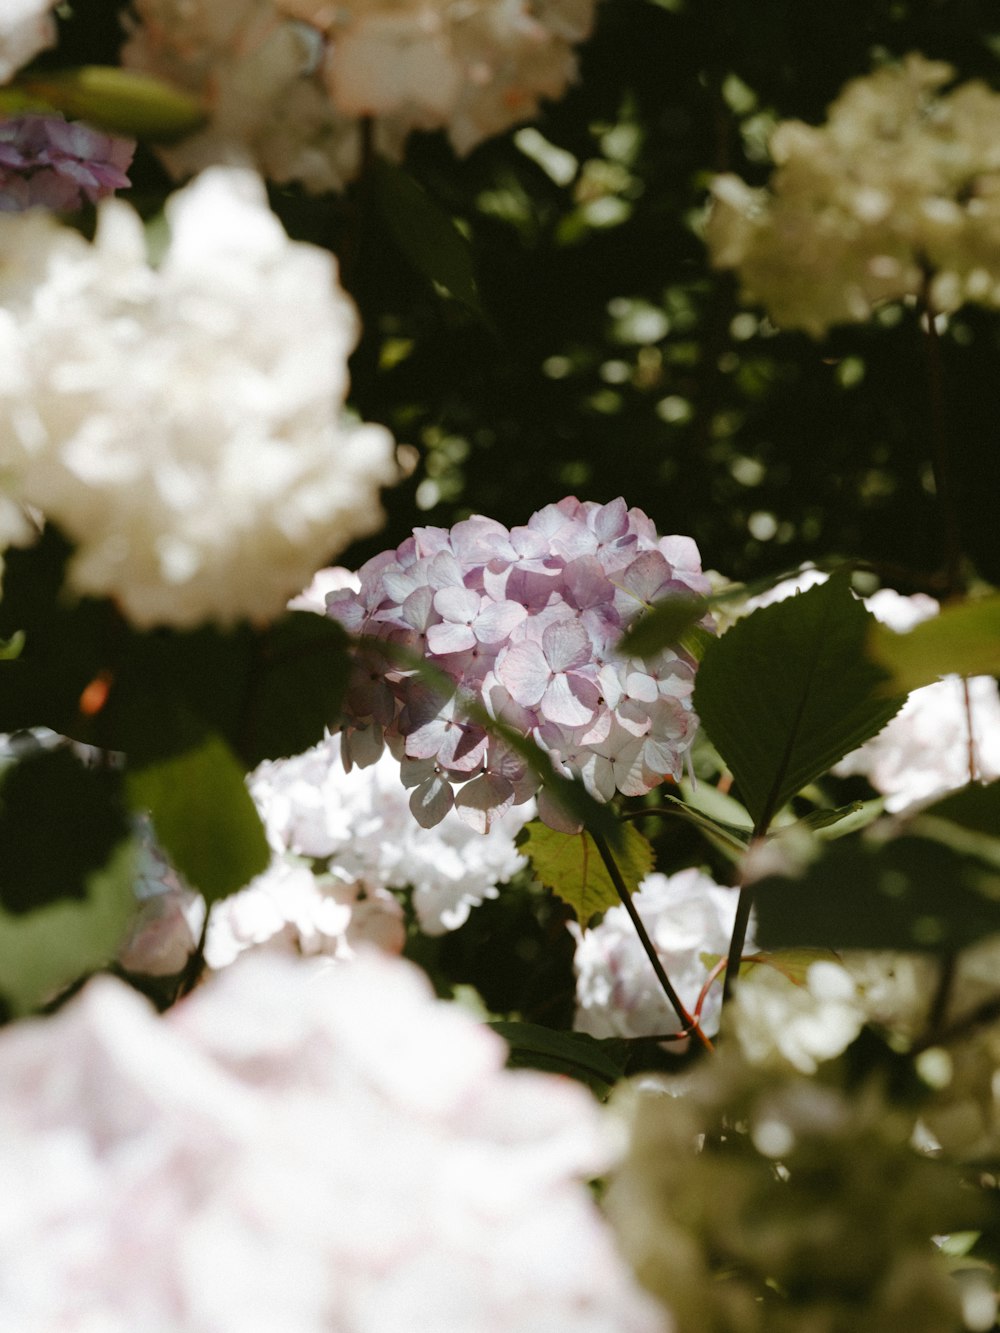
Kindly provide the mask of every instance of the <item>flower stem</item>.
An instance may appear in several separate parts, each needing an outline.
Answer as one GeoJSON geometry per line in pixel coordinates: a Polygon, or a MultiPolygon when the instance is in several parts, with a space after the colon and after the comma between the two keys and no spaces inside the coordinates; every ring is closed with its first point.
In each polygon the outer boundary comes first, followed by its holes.
{"type": "Polygon", "coordinates": [[[635,907],[631,896],[608,844],[598,831],[588,830],[594,842],[622,903],[628,913],[663,991],[684,1027],[685,1033],[694,1035],[707,1050],[714,1050],[713,1045],[693,1016],[688,1012],[669,979],[653,944],[635,907]]]}

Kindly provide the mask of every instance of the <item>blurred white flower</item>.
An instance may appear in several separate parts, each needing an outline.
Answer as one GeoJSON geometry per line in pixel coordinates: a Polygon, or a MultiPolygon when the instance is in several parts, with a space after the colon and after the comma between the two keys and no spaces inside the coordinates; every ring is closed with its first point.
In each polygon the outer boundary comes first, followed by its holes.
{"type": "Polygon", "coordinates": [[[764,1069],[743,1063],[738,1048],[729,1045],[682,1077],[619,1090],[615,1104],[628,1121],[630,1153],[611,1181],[604,1203],[624,1251],[644,1283],[671,1305],[679,1333],[833,1333],[940,1332],[962,1327],[959,1292],[930,1240],[934,1230],[964,1230],[980,1205],[952,1174],[912,1150],[915,1111],[888,1100],[878,1079],[848,1088],[788,1070],[764,1069]]]}
{"type": "Polygon", "coordinates": [[[263,945],[305,955],[321,954],[340,959],[353,958],[358,947],[366,944],[398,955],[405,943],[405,927],[402,907],[389,891],[334,874],[317,875],[306,865],[281,857],[245,888],[212,905],[204,955],[210,969],[228,967],[244,950],[263,945]]]}
{"type": "Polygon", "coordinates": [[[122,64],[165,77],[206,100],[210,124],[182,142],[159,151],[176,178],[219,161],[253,160],[271,180],[298,180],[312,192],[339,188],[357,174],[362,160],[362,118],[372,118],[375,146],[388,156],[399,157],[408,134],[415,129],[446,129],[456,150],[464,154],[483,139],[536,115],[542,98],[560,97],[577,70],[572,46],[589,34],[596,0],[359,0],[334,6],[326,0],[236,0],[221,12],[216,0],[135,0],[122,64]]]}
{"type": "Polygon", "coordinates": [[[55,21],[51,14],[59,0],[5,0],[0,20],[0,83],[7,83],[19,69],[26,64],[40,51],[55,44],[57,35],[55,21]]]}
{"type": "Polygon", "coordinates": [[[866,1018],[864,1000],[849,970],[833,961],[815,961],[808,967],[803,985],[794,982],[775,967],[762,962],[742,976],[726,1018],[748,1062],[767,1068],[793,1068],[804,1074],[813,1074],[820,1063],[838,1056],[858,1036],[866,1018]]]}
{"type": "Polygon", "coordinates": [[[753,190],[735,175],[720,175],[713,186],[714,204],[706,230],[713,263],[739,272],[744,299],[764,304],[774,321],[821,337],[832,324],[866,321],[880,302],[922,295],[930,276],[930,303],[937,311],[951,311],[970,301],[993,307],[1000,305],[1000,266],[997,262],[996,238],[1000,209],[1000,96],[984,83],[972,80],[945,94],[940,90],[955,76],[952,67],[911,54],[901,65],[885,67],[847,84],[818,128],[794,120],[779,124],[769,146],[776,168],[768,190],[753,190]]]}
{"type": "MultiPolygon", "coordinates": [[[[610,908],[597,926],[585,931],[572,922],[570,927],[577,941],[575,967],[577,975],[575,1028],[596,1037],[634,1037],[673,1033],[679,1022],[664,994],[624,906],[610,908]]],[[[722,888],[700,871],[689,868],[671,876],[655,873],[645,877],[632,900],[671,982],[688,1011],[692,1012],[716,959],[728,954],[738,896],[735,890],[722,888]]],[[[708,1036],[718,1031],[722,986],[719,978],[708,992],[699,1024],[708,1036]]],[[[748,939],[747,952],[753,952],[752,939],[748,939]]]]}
{"type": "Polygon", "coordinates": [[[290,241],[269,208],[262,183],[251,172],[220,168],[206,173],[167,203],[171,242],[157,269],[148,263],[141,220],[125,202],[104,201],[94,244],[40,212],[0,218],[0,235],[5,261],[0,277],[0,472],[11,495],[42,510],[77,545],[67,575],[75,592],[116,597],[124,613],[141,627],[266,619],[277,614],[333,552],[381,525],[378,489],[395,478],[392,440],[382,427],[353,424],[342,415],[348,384],[346,362],[358,334],[355,308],[337,285],[335,260],[319,247],[290,241]]]}
{"type": "Polygon", "coordinates": [[[56,1017],[20,1023],[0,1033],[0,1252],[0,1306],[6,1326],[21,1333],[50,1333],[57,1328],[99,1333],[292,1330],[298,1333],[385,1333],[415,1327],[449,1333],[664,1333],[661,1313],[633,1286],[583,1181],[609,1164],[610,1151],[598,1108],[581,1087],[547,1075],[503,1070],[503,1043],[453,1007],[437,1002],[417,970],[397,960],[366,958],[345,969],[263,956],[230,968],[159,1019],[139,996],[109,978],[96,979],[56,1017]]]}
{"type": "Polygon", "coordinates": [[[386,753],[374,765],[345,772],[340,757],[341,737],[331,736],[300,756],[262,763],[250,776],[249,785],[275,851],[328,862],[338,874],[381,890],[413,888],[412,902],[421,930],[434,936],[459,927],[482,900],[497,897],[497,886],[511,879],[526,863],[514,845],[515,836],[534,813],[533,801],[512,809],[494,822],[488,834],[475,831],[452,810],[434,829],[422,829],[410,811],[408,790],[400,783],[398,761],[386,753]]]}

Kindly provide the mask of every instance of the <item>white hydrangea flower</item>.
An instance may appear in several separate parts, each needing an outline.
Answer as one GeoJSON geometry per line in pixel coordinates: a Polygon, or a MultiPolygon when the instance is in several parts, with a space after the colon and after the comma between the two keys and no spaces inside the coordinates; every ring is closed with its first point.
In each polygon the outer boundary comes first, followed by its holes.
{"type": "Polygon", "coordinates": [[[278,856],[269,868],[243,889],[212,905],[205,947],[205,962],[213,970],[229,966],[244,950],[263,945],[307,956],[321,954],[340,959],[352,959],[360,946],[369,945],[397,955],[405,943],[405,927],[402,907],[385,888],[367,886],[356,880],[334,875],[317,875],[306,865],[278,856]]]}
{"type": "Polygon", "coordinates": [[[809,965],[803,984],[798,984],[774,967],[761,963],[742,976],[726,1018],[746,1058],[753,1064],[769,1068],[793,1068],[804,1074],[813,1074],[820,1063],[840,1055],[860,1032],[867,1018],[860,989],[848,970],[836,962],[820,960],[809,965]]]}
{"type": "Polygon", "coordinates": [[[385,1333],[414,1327],[452,1333],[664,1333],[663,1313],[635,1288],[583,1181],[608,1166],[611,1150],[599,1109],[581,1087],[551,1076],[503,1070],[504,1043],[453,1007],[436,1001],[419,972],[398,960],[367,958],[346,969],[261,955],[224,972],[161,1018],[133,991],[109,978],[97,978],[55,1017],[19,1023],[0,1032],[0,1251],[0,1306],[6,1326],[21,1333],[51,1333],[56,1327],[90,1333],[287,1330],[297,1333],[385,1333]]]}
{"type": "Polygon", "coordinates": [[[475,831],[453,811],[432,829],[422,829],[410,812],[408,791],[399,781],[399,763],[387,753],[374,765],[345,772],[340,756],[341,738],[336,735],[294,758],[265,762],[250,776],[249,784],[275,852],[328,861],[338,874],[381,889],[413,888],[412,901],[421,930],[434,936],[458,928],[484,899],[497,897],[497,886],[513,877],[526,863],[514,845],[514,837],[535,812],[531,801],[495,820],[488,834],[475,831]]]}
{"type": "Polygon", "coordinates": [[[55,44],[57,36],[56,25],[51,13],[59,0],[5,0],[0,20],[0,84],[8,82],[21,67],[25,65],[40,51],[55,44]]]}
{"type": "Polygon", "coordinates": [[[829,109],[827,123],[817,128],[796,121],[782,122],[773,134],[769,148],[776,167],[769,190],[753,190],[733,174],[717,177],[706,236],[715,265],[738,270],[745,300],[763,303],[776,323],[803,329],[819,338],[833,324],[866,321],[878,303],[923,295],[929,273],[931,306],[949,312],[970,301],[993,307],[1000,305],[1000,266],[997,262],[996,236],[1000,213],[1000,96],[980,81],[969,82],[946,94],[939,90],[955,76],[952,67],[911,54],[903,63],[849,82],[829,109]]]}
{"type": "Polygon", "coordinates": [[[205,129],[160,153],[176,178],[216,162],[251,158],[271,180],[298,180],[312,192],[339,188],[356,175],[362,161],[362,118],[372,118],[375,146],[388,156],[400,156],[407,135],[414,129],[446,128],[456,150],[464,154],[483,139],[537,114],[541,97],[560,97],[576,72],[573,46],[589,34],[596,0],[360,0],[334,5],[325,0],[237,0],[222,12],[215,0],[136,0],[122,64],[168,78],[207,101],[210,121],[205,129]]]}
{"type": "MultiPolygon", "coordinates": [[[[661,989],[633,925],[623,905],[608,909],[600,924],[586,931],[571,923],[576,940],[575,966],[577,976],[575,1029],[597,1037],[637,1037],[673,1033],[677,1028],[677,1017],[661,989]]],[[[738,896],[735,890],[719,887],[710,877],[694,868],[668,876],[656,872],[646,877],[633,897],[634,905],[656,949],[671,982],[688,1011],[692,1012],[716,958],[727,955],[734,922],[738,896]]],[[[720,979],[707,994],[699,1024],[707,1035],[715,1034],[719,1025],[722,983],[720,979]]]]}
{"type": "Polygon", "coordinates": [[[78,593],[115,597],[130,620],[142,627],[271,618],[333,552],[381,525],[378,488],[395,478],[392,440],[382,427],[351,424],[343,416],[349,354],[358,336],[355,308],[337,285],[335,260],[319,247],[290,241],[268,206],[263,185],[250,171],[218,168],[203,175],[167,203],[171,242],[157,269],[147,261],[141,220],[126,203],[110,199],[101,205],[94,244],[39,211],[0,219],[0,468],[10,491],[54,520],[76,544],[68,579],[78,593]]]}
{"type": "MultiPolygon", "coordinates": [[[[885,808],[893,814],[960,787],[972,780],[990,781],[1000,776],[1000,692],[993,677],[962,678],[951,676],[912,692],[902,707],[879,734],[842,759],[832,771],[839,776],[862,774],[885,798],[885,808]]],[[[938,602],[923,594],[905,596],[887,587],[865,599],[865,605],[880,622],[901,634],[939,612],[938,602]]],[[[747,601],[744,613],[781,600],[825,580],[826,575],[814,569],[805,569],[795,578],[783,581],[765,594],[747,601]]]]}

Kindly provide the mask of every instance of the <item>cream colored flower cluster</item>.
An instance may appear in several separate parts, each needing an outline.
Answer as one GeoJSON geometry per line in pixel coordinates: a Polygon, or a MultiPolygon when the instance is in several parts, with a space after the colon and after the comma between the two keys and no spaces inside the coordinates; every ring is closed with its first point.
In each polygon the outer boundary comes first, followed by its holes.
{"type": "Polygon", "coordinates": [[[879,303],[926,294],[934,310],[949,312],[968,302],[1000,307],[1000,96],[978,80],[941,92],[955,73],[948,65],[911,54],[900,66],[886,67],[848,84],[830,107],[827,122],[818,128],[794,121],[780,123],[769,144],[776,167],[768,189],[755,190],[731,173],[716,178],[706,236],[714,265],[738,271],[744,300],[763,304],[775,323],[821,336],[834,324],[866,321],[879,303]]]}
{"type": "Polygon", "coordinates": [[[20,68],[26,64],[40,51],[56,42],[56,25],[51,13],[58,0],[4,0],[0,17],[0,84],[8,82],[20,68]]]}
{"type": "Polygon", "coordinates": [[[123,65],[165,77],[206,100],[211,120],[203,131],[161,152],[168,169],[178,178],[216,162],[251,158],[269,178],[281,182],[296,180],[315,193],[341,187],[355,175],[361,162],[361,118],[372,117],[377,148],[398,156],[410,130],[446,128],[456,150],[464,154],[485,138],[536,115],[541,97],[560,97],[576,71],[573,45],[588,36],[596,0],[358,0],[338,5],[325,0],[236,0],[222,8],[214,0],[136,0],[130,34],[122,52],[123,65]]]}
{"type": "Polygon", "coordinates": [[[222,168],[206,173],[167,203],[171,242],[158,268],[149,265],[141,220],[126,203],[102,203],[94,244],[39,211],[0,220],[0,471],[7,493],[55,522],[76,545],[67,577],[77,593],[113,597],[139,627],[266,619],[283,612],[287,601],[334,552],[380,525],[379,487],[395,479],[392,438],[382,428],[346,422],[347,358],[358,336],[355,309],[337,284],[335,262],[324,249],[290,241],[268,206],[262,183],[251,172],[222,168]]]}

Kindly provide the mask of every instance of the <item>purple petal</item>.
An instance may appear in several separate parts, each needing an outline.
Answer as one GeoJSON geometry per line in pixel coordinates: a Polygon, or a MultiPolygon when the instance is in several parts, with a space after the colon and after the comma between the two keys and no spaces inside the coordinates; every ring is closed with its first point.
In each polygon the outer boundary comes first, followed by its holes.
{"type": "Polygon", "coordinates": [[[542,640],[542,648],[546,660],[553,671],[558,672],[581,667],[592,661],[593,650],[589,636],[578,620],[562,620],[548,626],[544,632],[542,640]]]}
{"type": "Polygon", "coordinates": [[[433,598],[435,610],[446,619],[463,624],[470,624],[478,616],[482,599],[478,594],[462,586],[447,586],[435,592],[433,598]]]}
{"type": "Polygon", "coordinates": [[[545,691],[539,707],[546,718],[561,726],[577,727],[589,723],[594,717],[597,707],[598,694],[596,688],[576,678],[573,682],[566,675],[560,674],[554,677],[545,691]]]}
{"type": "Polygon", "coordinates": [[[487,602],[474,624],[475,635],[480,642],[488,644],[497,644],[508,638],[513,630],[527,618],[527,611],[521,604],[505,600],[498,602],[487,602]]]}
{"type": "Polygon", "coordinates": [[[499,657],[495,668],[497,676],[515,701],[523,707],[531,708],[539,703],[552,677],[552,673],[539,645],[529,642],[516,644],[499,657]]]}
{"type": "Polygon", "coordinates": [[[488,833],[494,820],[503,815],[514,803],[514,790],[510,782],[497,774],[484,773],[461,787],[455,801],[456,811],[465,822],[482,834],[488,833]]]}
{"type": "Polygon", "coordinates": [[[448,621],[429,627],[426,634],[428,650],[435,655],[443,655],[466,652],[478,642],[472,628],[467,625],[448,621]]]}
{"type": "Polygon", "coordinates": [[[410,798],[409,807],[417,822],[424,828],[430,828],[441,822],[450,811],[454,803],[454,794],[450,783],[442,776],[436,775],[413,791],[410,798]]]}

